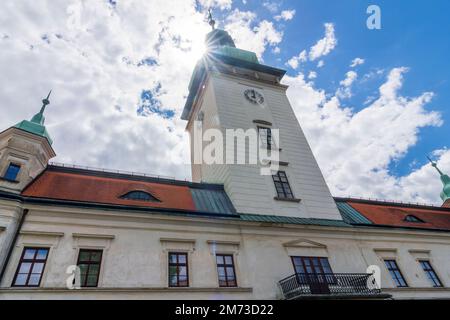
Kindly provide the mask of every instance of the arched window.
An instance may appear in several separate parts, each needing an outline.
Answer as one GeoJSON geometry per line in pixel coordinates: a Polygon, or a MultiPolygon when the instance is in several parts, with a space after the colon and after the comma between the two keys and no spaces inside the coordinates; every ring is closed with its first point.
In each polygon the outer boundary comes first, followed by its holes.
{"type": "Polygon", "coordinates": [[[144,191],[131,191],[121,196],[120,198],[125,199],[131,200],[144,201],[159,202],[161,201],[149,193],[144,191]]]}
{"type": "Polygon", "coordinates": [[[407,215],[404,219],[404,221],[408,222],[423,223],[424,221],[413,215],[407,215]]]}

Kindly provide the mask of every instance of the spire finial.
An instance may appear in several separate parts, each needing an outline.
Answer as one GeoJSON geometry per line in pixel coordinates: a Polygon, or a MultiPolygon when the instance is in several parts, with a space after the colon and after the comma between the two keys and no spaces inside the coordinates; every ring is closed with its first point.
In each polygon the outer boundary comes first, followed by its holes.
{"type": "Polygon", "coordinates": [[[43,105],[41,109],[40,113],[43,113],[47,105],[51,103],[50,102],[49,100],[52,90],[50,90],[47,96],[47,97],[42,100],[43,105]]]}
{"type": "Polygon", "coordinates": [[[215,23],[216,23],[212,16],[212,14],[211,9],[208,9],[208,23],[211,27],[213,31],[215,28],[215,23]]]}
{"type": "Polygon", "coordinates": [[[442,176],[444,175],[442,171],[437,167],[437,163],[435,162],[427,155],[428,156],[426,156],[429,161],[433,167],[437,170],[440,175],[442,176]]]}

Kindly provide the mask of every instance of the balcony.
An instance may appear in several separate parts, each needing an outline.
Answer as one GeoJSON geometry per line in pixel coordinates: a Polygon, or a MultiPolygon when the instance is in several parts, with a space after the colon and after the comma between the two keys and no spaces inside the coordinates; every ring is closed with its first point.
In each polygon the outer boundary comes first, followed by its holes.
{"type": "Polygon", "coordinates": [[[373,298],[381,299],[390,297],[390,295],[382,294],[380,289],[377,289],[375,285],[375,279],[372,274],[358,273],[340,273],[318,274],[313,274],[297,273],[284,279],[279,282],[284,298],[288,300],[301,299],[309,299],[326,298],[336,299],[341,298],[345,299],[356,298],[360,299],[373,298]]]}

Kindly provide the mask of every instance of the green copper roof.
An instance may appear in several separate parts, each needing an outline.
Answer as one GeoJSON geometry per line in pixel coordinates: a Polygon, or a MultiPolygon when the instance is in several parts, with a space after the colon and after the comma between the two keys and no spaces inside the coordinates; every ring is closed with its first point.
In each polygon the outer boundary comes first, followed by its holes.
{"type": "Polygon", "coordinates": [[[342,220],[323,219],[313,218],[287,217],[289,216],[261,215],[263,214],[240,214],[240,220],[252,222],[278,223],[281,224],[290,224],[313,225],[321,226],[344,227],[351,227],[351,225],[342,220]]]}
{"type": "Polygon", "coordinates": [[[237,48],[228,46],[223,46],[214,50],[214,52],[227,56],[237,59],[242,60],[253,63],[259,63],[259,62],[255,53],[253,52],[237,48]]]}
{"type": "Polygon", "coordinates": [[[38,113],[33,116],[31,120],[24,120],[15,125],[14,127],[28,132],[34,134],[44,137],[47,139],[50,145],[52,144],[52,140],[44,125],[45,120],[44,113],[46,106],[50,103],[49,99],[51,92],[50,90],[48,97],[42,100],[43,104],[42,108],[38,113]]]}
{"type": "Polygon", "coordinates": [[[437,167],[437,163],[432,161],[428,156],[429,161],[430,161],[432,166],[437,170],[440,175],[440,178],[443,185],[443,189],[440,194],[441,199],[445,202],[446,201],[449,199],[450,199],[450,177],[446,174],[445,174],[437,167]]]}
{"type": "Polygon", "coordinates": [[[344,202],[336,201],[336,204],[342,217],[345,222],[352,224],[372,224],[372,222],[365,217],[348,204],[348,203],[344,202]]]}

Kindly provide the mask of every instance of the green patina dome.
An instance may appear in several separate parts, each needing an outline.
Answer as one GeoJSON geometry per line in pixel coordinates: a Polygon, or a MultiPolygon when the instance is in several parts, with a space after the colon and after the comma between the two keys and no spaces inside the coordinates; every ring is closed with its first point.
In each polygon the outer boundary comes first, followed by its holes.
{"type": "Polygon", "coordinates": [[[52,140],[49,134],[44,125],[45,120],[44,113],[46,106],[50,103],[48,99],[49,99],[51,90],[47,97],[42,101],[43,105],[41,109],[38,113],[33,116],[31,120],[24,120],[16,124],[14,127],[28,132],[40,136],[45,137],[48,141],[51,146],[52,140]]]}

